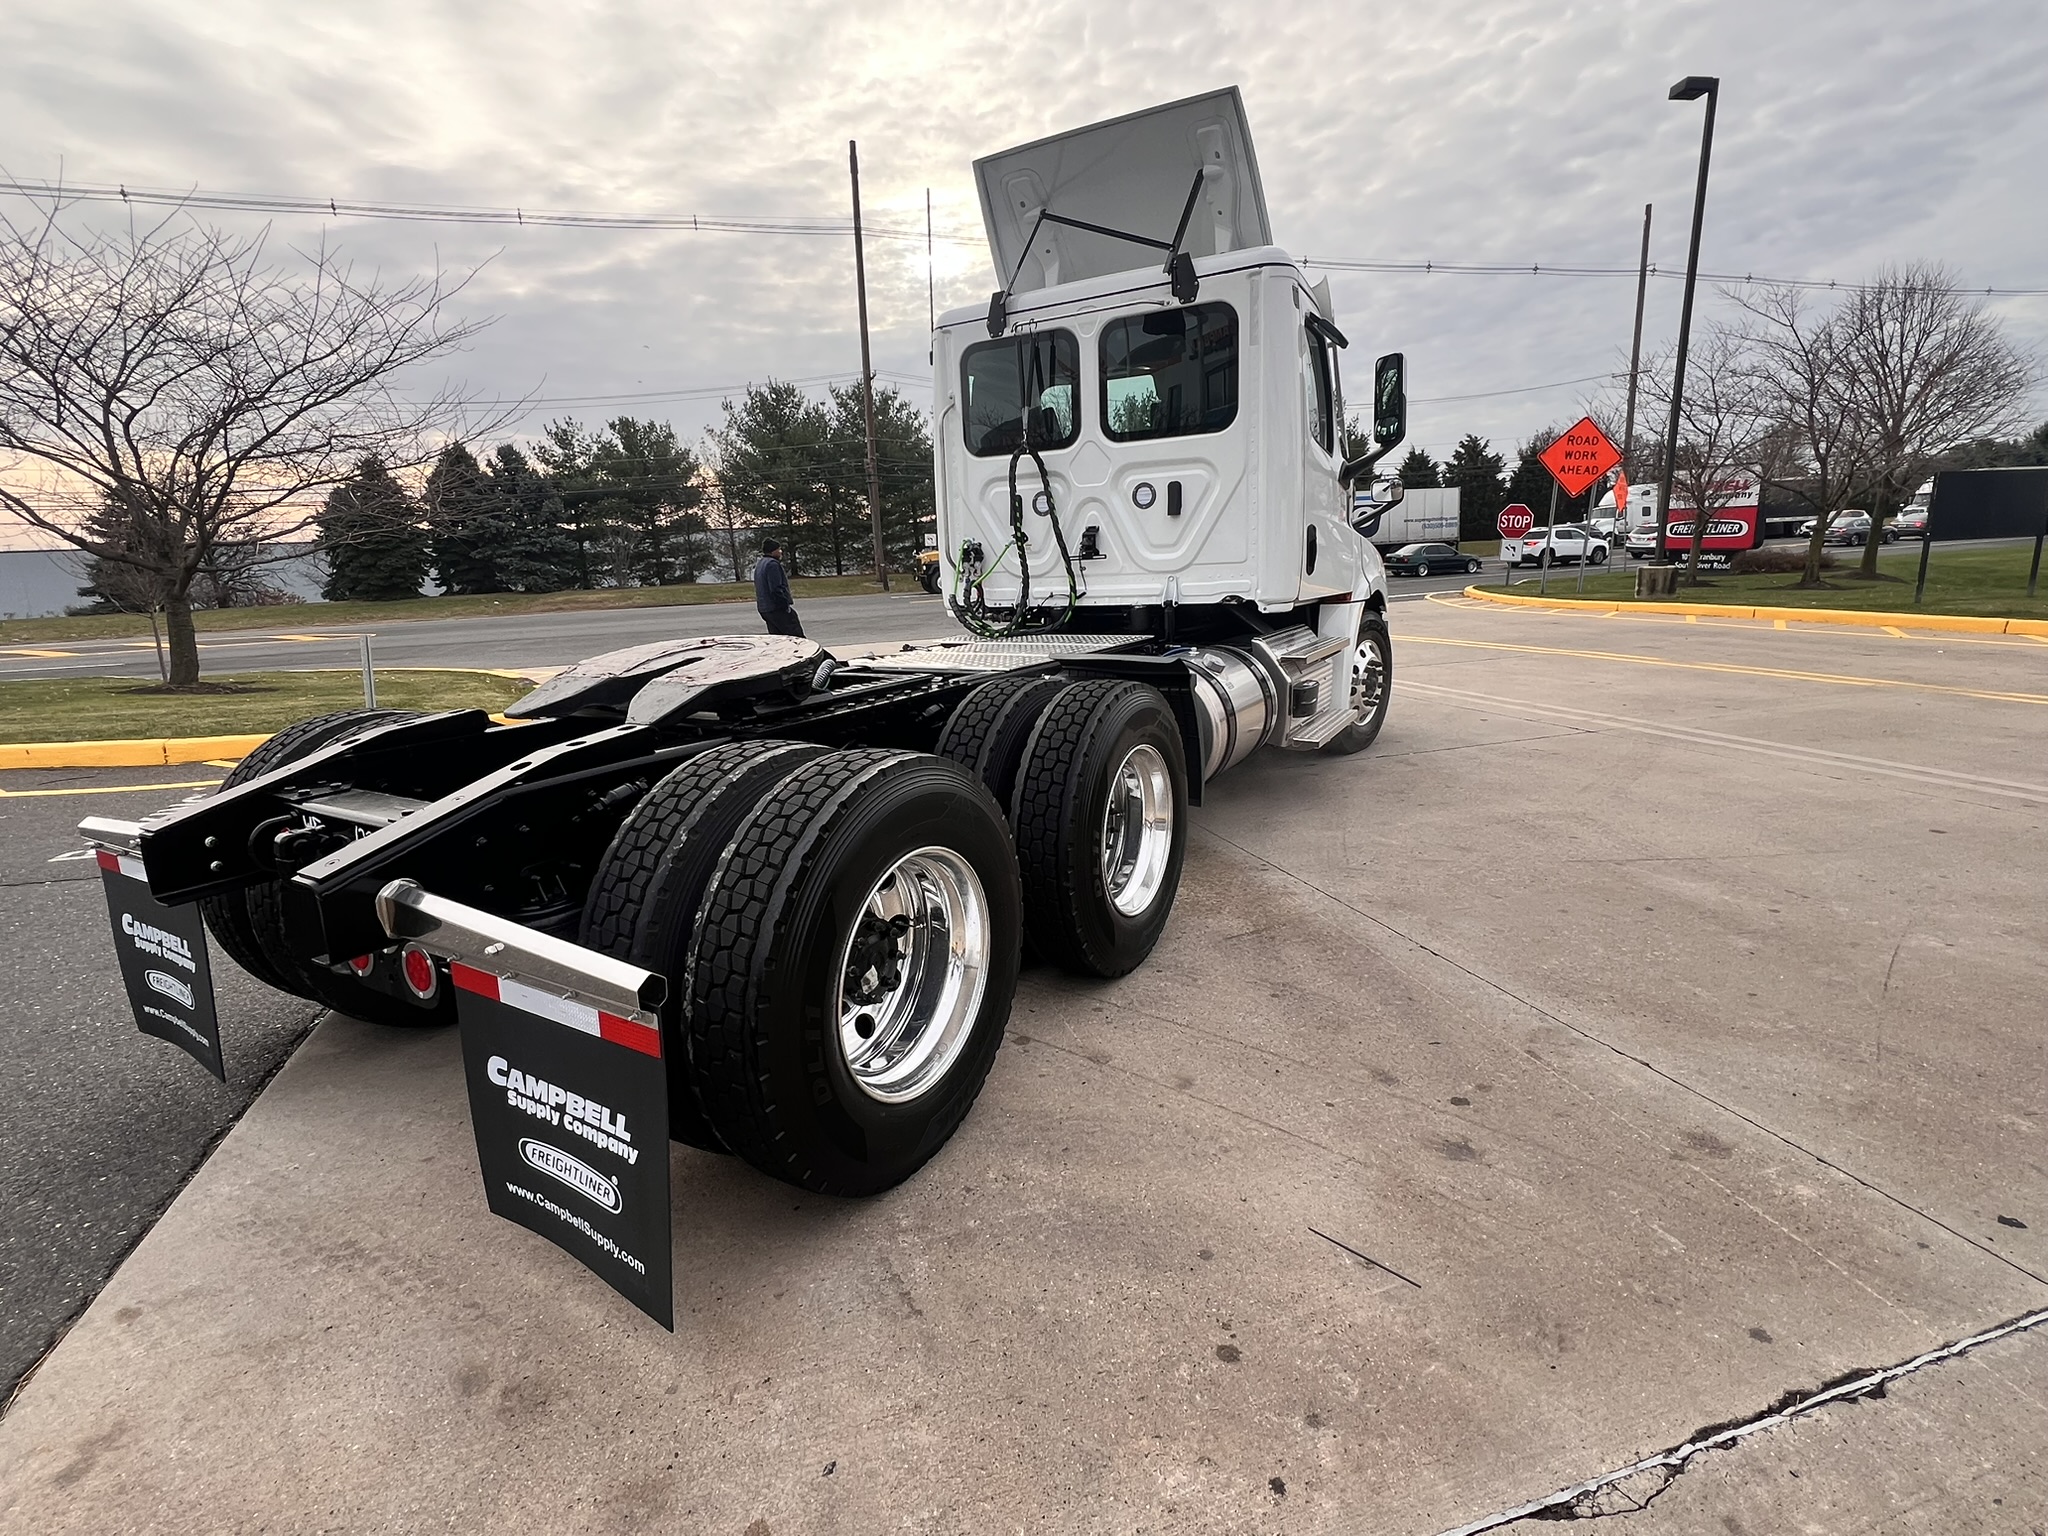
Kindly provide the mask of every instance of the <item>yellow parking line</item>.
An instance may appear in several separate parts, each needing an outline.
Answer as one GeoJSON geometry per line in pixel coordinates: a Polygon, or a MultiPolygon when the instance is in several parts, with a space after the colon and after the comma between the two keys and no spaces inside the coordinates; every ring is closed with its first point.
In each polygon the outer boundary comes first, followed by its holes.
{"type": "Polygon", "coordinates": [[[1895,638],[1904,639],[1910,638],[1903,629],[1890,625],[1879,626],[1887,634],[1895,638]]]}
{"type": "Polygon", "coordinates": [[[76,656],[76,652],[64,650],[32,648],[8,648],[0,654],[30,658],[66,658],[76,656]]]}
{"type": "Polygon", "coordinates": [[[1772,622],[1775,630],[1784,631],[1788,629],[1788,621],[1781,619],[1777,619],[1772,622]]]}
{"type": "Polygon", "coordinates": [[[1897,679],[1823,673],[1705,661],[1682,661],[1642,655],[1430,636],[1405,635],[1403,644],[1440,645],[1514,653],[1567,657],[1643,665],[1660,668],[1760,677],[1854,687],[1890,688],[1985,700],[2048,705],[2048,695],[1968,688],[1897,679]]]}
{"type": "Polygon", "coordinates": [[[54,789],[16,790],[0,789],[0,798],[52,797],[156,791],[217,786],[222,781],[217,780],[187,781],[133,785],[99,786],[54,789]]]}

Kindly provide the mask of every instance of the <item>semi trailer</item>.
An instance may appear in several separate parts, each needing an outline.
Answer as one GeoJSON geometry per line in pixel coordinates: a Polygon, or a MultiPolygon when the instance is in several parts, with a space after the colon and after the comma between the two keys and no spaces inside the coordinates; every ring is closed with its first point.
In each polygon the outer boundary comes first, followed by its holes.
{"type": "Polygon", "coordinates": [[[217,792],[134,822],[90,817],[136,1020],[221,1071],[207,941],[260,980],[363,1021],[405,1028],[458,1023],[489,1204],[566,1248],[667,1324],[667,1138],[740,1157],[768,1175],[821,1194],[870,1195],[903,1181],[938,1151],[970,1110],[1000,1046],[1023,951],[1084,977],[1120,977],[1146,960],[1173,910],[1193,807],[1209,781],[1260,749],[1356,753],[1382,730],[1393,677],[1382,562],[1351,516],[1351,489],[1406,432],[1401,355],[1374,367],[1374,450],[1346,462],[1338,355],[1347,345],[1325,287],[1273,242],[1242,100],[1230,88],[991,154],[975,166],[998,286],[987,305],[945,313],[933,334],[938,579],[962,633],[856,657],[781,635],[695,638],[616,651],[570,667],[504,712],[355,710],[294,724],[242,759],[217,792]]]}

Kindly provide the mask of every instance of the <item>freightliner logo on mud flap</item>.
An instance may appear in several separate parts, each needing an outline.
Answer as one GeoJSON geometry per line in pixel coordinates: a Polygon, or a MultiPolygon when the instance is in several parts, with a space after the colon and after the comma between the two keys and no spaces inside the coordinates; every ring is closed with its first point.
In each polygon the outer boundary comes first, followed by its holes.
{"type": "Polygon", "coordinates": [[[614,1182],[578,1159],[549,1144],[530,1138],[522,1138],[519,1145],[520,1155],[527,1164],[548,1175],[613,1213],[622,1210],[621,1192],[614,1182]]]}

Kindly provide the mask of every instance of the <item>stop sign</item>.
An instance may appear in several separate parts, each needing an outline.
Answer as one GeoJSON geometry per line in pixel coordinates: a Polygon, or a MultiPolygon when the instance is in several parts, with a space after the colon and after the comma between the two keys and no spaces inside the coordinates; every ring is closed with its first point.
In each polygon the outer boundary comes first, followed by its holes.
{"type": "Polygon", "coordinates": [[[1527,534],[1534,527],[1534,514],[1528,506],[1516,502],[1504,508],[1498,515],[1498,530],[1502,540],[1517,539],[1527,534]]]}

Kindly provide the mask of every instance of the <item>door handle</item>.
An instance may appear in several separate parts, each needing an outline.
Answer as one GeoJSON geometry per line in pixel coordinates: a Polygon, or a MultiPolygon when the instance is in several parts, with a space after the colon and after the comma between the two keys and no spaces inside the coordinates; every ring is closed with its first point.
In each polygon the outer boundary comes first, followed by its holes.
{"type": "Polygon", "coordinates": [[[1175,480],[1168,483],[1167,492],[1167,514],[1171,517],[1181,516],[1183,495],[1181,482],[1175,480]]]}

